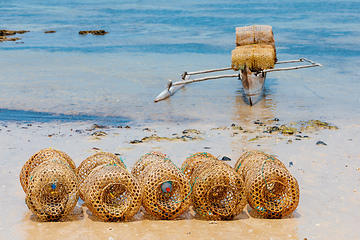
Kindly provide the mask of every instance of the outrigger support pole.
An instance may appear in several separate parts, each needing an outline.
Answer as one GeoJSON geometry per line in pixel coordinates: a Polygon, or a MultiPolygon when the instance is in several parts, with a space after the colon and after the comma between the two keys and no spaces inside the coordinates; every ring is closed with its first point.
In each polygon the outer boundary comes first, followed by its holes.
{"type": "MultiPolygon", "coordinates": [[[[240,77],[240,74],[228,74],[230,75],[226,75],[212,76],[206,77],[195,79],[184,80],[176,82],[173,83],[170,79],[169,82],[167,86],[168,89],[172,86],[182,85],[190,83],[203,81],[215,79],[226,78],[236,77],[240,77]]],[[[187,75],[189,75],[188,73],[187,75]]]]}
{"type": "Polygon", "coordinates": [[[215,72],[230,70],[233,68],[229,67],[227,68],[223,68],[217,69],[207,70],[195,72],[186,72],[186,71],[181,75],[184,76],[184,74],[187,75],[192,75],[201,74],[215,72]]]}
{"type": "MultiPolygon", "coordinates": [[[[229,78],[236,77],[240,79],[240,74],[234,74],[224,75],[212,76],[195,79],[189,79],[190,76],[193,75],[209,73],[216,72],[231,70],[231,67],[223,68],[192,72],[188,72],[184,71],[181,75],[182,80],[174,83],[170,80],[167,82],[166,89],[157,96],[154,101],[156,102],[160,101],[169,97],[179,90],[183,85],[194,82],[198,82],[207,80],[225,78],[229,78]]],[[[271,69],[267,69],[256,72],[253,73],[257,76],[260,74],[264,74],[268,72],[292,70],[306,68],[319,66],[322,67],[322,65],[314,62],[305,58],[301,58],[298,60],[281,61],[274,63],[277,64],[295,63],[300,62],[307,62],[311,64],[307,65],[299,66],[285,68],[271,69]]]]}
{"type": "Polygon", "coordinates": [[[301,62],[308,62],[311,64],[309,65],[299,66],[284,68],[271,69],[267,69],[260,71],[256,72],[255,74],[256,76],[263,73],[278,71],[294,70],[298,69],[314,67],[318,67],[316,66],[322,67],[322,65],[318,63],[316,63],[312,61],[305,58],[301,58],[298,60],[294,60],[278,62],[276,64],[290,63],[301,62]]]}

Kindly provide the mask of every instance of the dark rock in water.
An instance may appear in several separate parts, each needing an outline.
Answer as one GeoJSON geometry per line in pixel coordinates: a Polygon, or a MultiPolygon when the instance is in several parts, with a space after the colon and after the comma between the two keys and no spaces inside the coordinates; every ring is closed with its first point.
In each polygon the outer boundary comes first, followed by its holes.
{"type": "Polygon", "coordinates": [[[108,33],[109,32],[107,32],[104,30],[90,30],[88,31],[79,31],[79,34],[82,35],[88,34],[99,35],[104,35],[108,33]]]}
{"type": "Polygon", "coordinates": [[[224,161],[231,161],[231,159],[229,157],[225,156],[223,156],[221,160],[224,161]]]}
{"type": "Polygon", "coordinates": [[[106,136],[108,134],[102,131],[97,131],[93,133],[92,136],[98,136],[98,137],[102,136],[106,136]]]}
{"type": "Polygon", "coordinates": [[[295,133],[296,129],[296,128],[286,126],[282,126],[281,129],[281,133],[285,135],[291,135],[295,133]]]}
{"type": "Polygon", "coordinates": [[[23,30],[19,31],[15,31],[3,29],[1,30],[0,31],[0,42],[9,41],[16,41],[22,39],[20,38],[15,37],[11,38],[5,36],[9,36],[17,34],[22,34],[30,31],[25,31],[23,30]]]}
{"type": "Polygon", "coordinates": [[[95,129],[107,129],[110,127],[103,125],[93,124],[92,128],[95,129]]]}
{"type": "Polygon", "coordinates": [[[168,140],[170,139],[166,137],[162,137],[155,135],[157,134],[152,134],[151,136],[147,136],[141,139],[141,142],[156,141],[168,140]]]}
{"type": "Polygon", "coordinates": [[[256,120],[255,122],[254,120],[254,124],[257,124],[262,125],[263,124],[260,120],[256,120]]]}
{"type": "Polygon", "coordinates": [[[48,30],[50,31],[44,31],[44,33],[56,33],[56,31],[52,30],[48,30]]]}
{"type": "Polygon", "coordinates": [[[204,149],[211,149],[211,147],[206,147],[208,146],[204,147],[204,149]]]}
{"type": "Polygon", "coordinates": [[[88,131],[92,131],[98,129],[106,129],[110,128],[107,126],[95,124],[94,124],[88,129],[86,130],[88,131]]]}
{"type": "Polygon", "coordinates": [[[133,140],[129,142],[132,144],[135,144],[143,142],[140,140],[133,140]]]}
{"type": "Polygon", "coordinates": [[[17,37],[11,38],[6,37],[4,36],[0,36],[0,42],[11,41],[16,41],[22,39],[20,38],[15,38],[17,37]]]}
{"type": "Polygon", "coordinates": [[[194,139],[190,136],[184,135],[180,137],[182,139],[186,141],[187,140],[192,140],[194,139]]]}
{"type": "Polygon", "coordinates": [[[315,144],[318,145],[322,145],[327,146],[327,144],[326,143],[322,141],[319,141],[315,144]]]}
{"type": "Polygon", "coordinates": [[[183,134],[202,134],[201,131],[194,129],[185,129],[183,132],[183,134]]]}
{"type": "Polygon", "coordinates": [[[243,130],[243,127],[239,126],[232,126],[232,129],[235,130],[243,130]]]}
{"type": "Polygon", "coordinates": [[[273,128],[272,126],[270,130],[273,131],[279,131],[281,129],[279,127],[275,126],[273,126],[273,128]]]}
{"type": "Polygon", "coordinates": [[[23,30],[19,31],[15,31],[2,29],[1,31],[0,29],[0,36],[8,36],[10,35],[21,34],[29,32],[30,31],[25,31],[23,30]]]}
{"type": "Polygon", "coordinates": [[[234,122],[233,124],[232,122],[231,127],[235,127],[236,126],[234,122]]]}
{"type": "Polygon", "coordinates": [[[278,118],[274,118],[273,121],[279,121],[279,119],[278,118]]]}

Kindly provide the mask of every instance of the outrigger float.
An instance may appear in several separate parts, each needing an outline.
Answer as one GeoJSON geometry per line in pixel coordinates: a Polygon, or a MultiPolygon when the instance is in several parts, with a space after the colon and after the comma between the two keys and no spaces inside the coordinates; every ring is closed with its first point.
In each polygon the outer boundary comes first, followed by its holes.
{"type": "Polygon", "coordinates": [[[232,52],[232,67],[192,72],[188,72],[184,71],[181,75],[181,80],[177,82],[172,82],[170,79],[165,90],[160,93],[154,100],[155,103],[168,98],[174,94],[180,89],[187,84],[195,82],[199,82],[208,80],[226,78],[237,78],[241,80],[243,89],[250,106],[256,104],[260,99],[262,94],[267,73],[269,72],[293,70],[306,68],[322,66],[321,64],[312,61],[305,58],[300,58],[299,60],[277,61],[276,57],[276,53],[271,26],[263,25],[255,25],[246,27],[236,28],[237,36],[236,42],[237,46],[232,52]],[[192,75],[196,75],[224,71],[228,71],[229,70],[235,70],[240,72],[236,74],[232,74],[211,76],[193,79],[189,79],[192,75]],[[274,65],[285,64],[298,63],[300,62],[306,63],[306,65],[282,68],[274,68],[274,65]]]}

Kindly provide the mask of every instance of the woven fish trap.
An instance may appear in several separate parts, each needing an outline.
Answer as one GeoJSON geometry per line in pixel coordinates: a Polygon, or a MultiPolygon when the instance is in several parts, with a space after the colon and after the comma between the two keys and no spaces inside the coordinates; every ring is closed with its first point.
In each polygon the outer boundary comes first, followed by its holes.
{"type": "Polygon", "coordinates": [[[247,200],[252,209],[261,215],[266,218],[281,218],[290,214],[297,208],[299,201],[300,193],[297,180],[290,174],[288,170],[276,162],[269,159],[263,163],[259,162],[255,164],[251,170],[251,172],[248,176],[245,183],[247,192],[247,200]]]}
{"type": "Polygon", "coordinates": [[[23,166],[19,176],[21,185],[26,194],[29,177],[34,169],[42,163],[46,161],[57,159],[61,160],[67,164],[68,164],[71,169],[75,171],[76,169],[75,163],[73,161],[65,152],[58,150],[50,148],[46,148],[48,149],[43,149],[39,151],[32,156],[27,160],[23,166]]]}
{"type": "Polygon", "coordinates": [[[237,161],[234,167],[234,168],[242,177],[244,182],[247,177],[248,172],[251,171],[252,167],[257,163],[264,163],[264,161],[270,160],[276,163],[286,169],[285,165],[278,159],[275,157],[265,153],[266,152],[260,151],[255,150],[253,151],[249,151],[242,154],[237,161]]]}
{"type": "Polygon", "coordinates": [[[31,172],[26,193],[25,201],[30,210],[43,221],[55,221],[69,214],[73,210],[77,203],[79,195],[78,184],[77,178],[72,168],[68,167],[68,163],[61,160],[54,159],[42,163],[31,172]]]}
{"type": "Polygon", "coordinates": [[[81,163],[76,170],[76,173],[79,180],[80,197],[83,201],[84,199],[84,182],[88,175],[98,166],[105,164],[115,164],[125,169],[126,169],[126,167],[124,163],[120,157],[112,153],[104,152],[100,152],[94,154],[83,161],[81,163]]]}
{"type": "Polygon", "coordinates": [[[154,163],[156,164],[160,162],[162,162],[167,159],[169,160],[166,156],[166,155],[160,152],[149,152],[140,157],[134,164],[131,173],[132,175],[137,178],[145,169],[148,165],[150,165],[154,163]]]}
{"type": "Polygon", "coordinates": [[[114,221],[127,220],[134,216],[138,212],[141,205],[141,188],[137,180],[121,165],[110,165],[105,164],[95,167],[85,180],[84,185],[84,200],[89,210],[96,216],[105,221],[114,221]]]}
{"type": "Polygon", "coordinates": [[[259,43],[261,44],[256,44],[241,46],[236,47],[231,53],[231,66],[234,71],[244,70],[246,66],[253,72],[260,71],[266,69],[270,69],[274,68],[276,61],[277,61],[275,45],[271,44],[259,43]]]}
{"type": "Polygon", "coordinates": [[[266,43],[273,43],[274,41],[273,31],[271,26],[267,25],[252,25],[254,26],[237,27],[236,30],[236,45],[238,46],[242,46],[251,44],[266,43]]]}
{"type": "Polygon", "coordinates": [[[194,170],[198,167],[205,161],[211,160],[215,160],[217,158],[215,157],[209,153],[205,152],[200,152],[193,154],[185,159],[181,167],[181,170],[188,179],[190,179],[192,174],[193,174],[194,170]]]}
{"type": "Polygon", "coordinates": [[[190,178],[190,183],[192,187],[194,185],[196,180],[202,172],[209,168],[215,164],[226,164],[226,163],[221,161],[217,159],[208,159],[200,163],[198,163],[196,167],[193,171],[190,178]]]}
{"type": "Polygon", "coordinates": [[[142,186],[143,195],[142,204],[146,211],[153,216],[162,219],[170,220],[178,217],[186,211],[187,211],[190,205],[190,198],[191,188],[189,181],[183,173],[177,168],[173,162],[167,159],[154,164],[148,165],[141,174],[138,179],[142,186]]]}
{"type": "Polygon", "coordinates": [[[237,216],[244,208],[246,204],[245,186],[243,181],[237,172],[227,164],[219,160],[214,161],[208,161],[204,163],[202,168],[200,167],[195,171],[192,177],[192,182],[193,182],[191,195],[194,209],[201,217],[211,220],[230,220],[237,216]]]}

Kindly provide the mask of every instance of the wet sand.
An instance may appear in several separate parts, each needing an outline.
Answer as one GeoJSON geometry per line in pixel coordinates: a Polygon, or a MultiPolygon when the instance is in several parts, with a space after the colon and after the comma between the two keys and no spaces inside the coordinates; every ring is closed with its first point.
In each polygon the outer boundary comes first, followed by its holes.
{"type": "Polygon", "coordinates": [[[217,126],[202,124],[177,124],[172,126],[154,125],[122,127],[118,126],[94,127],[93,123],[87,122],[65,123],[1,123],[0,128],[1,163],[0,190],[0,209],[1,213],[0,228],[0,239],[232,239],[350,239],[357,239],[360,235],[358,226],[360,205],[360,154],[358,150],[360,125],[348,124],[339,124],[337,129],[326,129],[310,128],[290,135],[277,132],[267,132],[267,128],[288,123],[259,119],[242,126],[217,126]],[[205,151],[219,157],[226,156],[232,160],[228,163],[233,167],[239,155],[248,150],[261,150],[277,156],[288,168],[291,173],[298,180],[300,188],[300,203],[295,212],[283,219],[263,219],[248,207],[232,221],[208,221],[200,219],[191,209],[176,220],[170,221],[157,220],[148,215],[143,209],[128,222],[103,222],[92,214],[80,199],[73,213],[57,222],[42,222],[29,210],[24,201],[25,195],[19,181],[19,173],[26,160],[39,150],[48,147],[56,148],[65,152],[73,159],[77,166],[86,158],[98,151],[118,153],[123,157],[126,165],[130,169],[138,158],[147,152],[154,150],[163,152],[180,167],[183,161],[191,154],[201,151],[205,151]],[[186,129],[197,129],[186,134],[186,129]],[[319,140],[327,145],[316,144],[319,140]],[[135,140],[143,141],[137,144],[135,140]]]}

